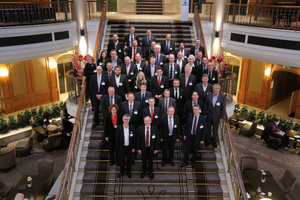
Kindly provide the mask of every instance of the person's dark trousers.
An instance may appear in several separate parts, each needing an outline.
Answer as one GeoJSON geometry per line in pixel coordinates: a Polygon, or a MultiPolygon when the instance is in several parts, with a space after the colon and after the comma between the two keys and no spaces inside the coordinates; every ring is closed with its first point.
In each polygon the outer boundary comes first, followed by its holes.
{"type": "Polygon", "coordinates": [[[284,135],[284,136],[277,134],[272,134],[272,137],[280,138],[282,141],[282,143],[283,147],[287,147],[289,143],[289,137],[284,135]]]}
{"type": "Polygon", "coordinates": [[[95,99],[93,100],[94,104],[94,108],[93,106],[94,110],[94,117],[93,119],[94,121],[98,126],[99,122],[99,108],[101,104],[101,102],[96,96],[92,99],[95,99]]]}
{"type": "Polygon", "coordinates": [[[142,153],[142,167],[143,173],[146,173],[148,171],[149,174],[152,173],[153,169],[153,156],[154,152],[150,150],[150,147],[145,147],[145,151],[143,152],[142,153]]]}
{"type": "Polygon", "coordinates": [[[93,108],[94,106],[94,97],[93,99],[91,93],[90,89],[90,85],[88,84],[87,83],[85,92],[86,96],[86,100],[87,102],[90,98],[92,105],[93,108]]]}
{"type": "Polygon", "coordinates": [[[195,135],[191,135],[186,141],[184,156],[184,162],[187,163],[189,162],[189,155],[192,150],[193,155],[192,159],[192,163],[195,163],[197,158],[198,148],[199,150],[199,144],[200,146],[199,142],[196,141],[196,137],[195,135]]]}
{"type": "Polygon", "coordinates": [[[130,147],[126,146],[125,146],[119,150],[120,169],[120,170],[121,173],[125,173],[125,156],[127,156],[127,173],[131,173],[132,157],[132,151],[130,147]]]}
{"type": "Polygon", "coordinates": [[[207,119],[207,127],[206,136],[205,138],[206,142],[210,143],[211,141],[211,129],[213,126],[213,141],[211,142],[216,143],[217,143],[218,139],[218,128],[219,122],[213,122],[213,119],[207,119]]]}
{"type": "Polygon", "coordinates": [[[110,163],[114,163],[115,159],[114,160],[115,150],[116,149],[116,162],[119,163],[119,152],[118,148],[116,148],[116,143],[115,132],[114,134],[110,134],[113,136],[109,138],[109,150],[110,154],[109,157],[110,163]]]}
{"type": "Polygon", "coordinates": [[[163,141],[163,162],[167,162],[167,152],[169,149],[169,162],[173,162],[174,154],[175,140],[174,142],[173,136],[169,136],[168,140],[167,141],[163,141]]]}

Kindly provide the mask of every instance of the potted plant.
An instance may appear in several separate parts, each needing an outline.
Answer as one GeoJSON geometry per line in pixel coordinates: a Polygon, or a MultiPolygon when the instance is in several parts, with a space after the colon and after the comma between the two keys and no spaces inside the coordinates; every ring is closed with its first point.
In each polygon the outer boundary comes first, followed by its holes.
{"type": "Polygon", "coordinates": [[[18,127],[18,125],[17,121],[13,115],[9,115],[8,120],[8,125],[10,130],[15,129],[19,128],[18,127]]]}
{"type": "Polygon", "coordinates": [[[263,123],[265,119],[265,112],[262,110],[260,110],[256,116],[255,120],[261,119],[260,124],[264,124],[263,123]]]}
{"type": "Polygon", "coordinates": [[[297,120],[294,125],[292,129],[299,132],[297,133],[300,133],[300,121],[298,120],[297,120]]]}
{"type": "Polygon", "coordinates": [[[247,120],[252,122],[255,121],[256,111],[255,109],[250,109],[249,114],[249,118],[247,120]]]}
{"type": "Polygon", "coordinates": [[[288,120],[283,116],[280,117],[280,122],[278,126],[278,130],[279,129],[284,132],[285,132],[293,128],[293,120],[288,120]]]}
{"type": "Polygon", "coordinates": [[[9,127],[7,121],[2,117],[0,117],[0,134],[4,134],[8,132],[9,131],[9,127]]]}
{"type": "Polygon", "coordinates": [[[19,128],[22,128],[26,126],[27,124],[25,116],[23,112],[19,112],[21,113],[18,113],[17,118],[17,123],[19,128]]]}
{"type": "Polygon", "coordinates": [[[244,105],[241,110],[241,114],[245,116],[248,116],[248,106],[246,105],[244,105]]]}
{"type": "Polygon", "coordinates": [[[241,112],[240,105],[239,103],[238,103],[234,105],[236,106],[235,107],[234,112],[238,114],[237,115],[238,117],[241,112]]]}
{"type": "Polygon", "coordinates": [[[37,109],[38,108],[35,107],[31,108],[31,112],[30,110],[31,114],[31,117],[33,117],[37,116],[37,109]]]}
{"type": "Polygon", "coordinates": [[[29,120],[31,119],[31,111],[30,113],[29,109],[26,109],[24,113],[24,117],[26,122],[26,125],[30,125],[30,124],[29,120]]]}
{"type": "Polygon", "coordinates": [[[57,103],[53,103],[52,106],[52,113],[53,117],[57,118],[58,117],[60,116],[60,109],[58,104],[57,103]]]}

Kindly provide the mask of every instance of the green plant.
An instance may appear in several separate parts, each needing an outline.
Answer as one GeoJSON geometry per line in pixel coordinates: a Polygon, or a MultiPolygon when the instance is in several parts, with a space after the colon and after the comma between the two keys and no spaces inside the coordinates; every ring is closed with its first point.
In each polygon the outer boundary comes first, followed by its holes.
{"type": "Polygon", "coordinates": [[[288,120],[283,116],[280,117],[280,122],[278,126],[278,127],[281,131],[286,132],[288,130],[292,129],[293,125],[293,120],[288,120]]]}
{"type": "Polygon", "coordinates": [[[10,130],[18,128],[18,124],[16,118],[14,116],[10,115],[9,114],[8,121],[8,125],[10,130]]]}
{"type": "Polygon", "coordinates": [[[21,113],[18,113],[17,117],[17,121],[18,127],[25,127],[27,124],[25,116],[23,112],[19,112],[21,113]]]}
{"type": "Polygon", "coordinates": [[[60,116],[60,109],[58,104],[57,103],[53,103],[52,106],[52,113],[53,117],[57,118],[58,117],[60,116]]]}
{"type": "Polygon", "coordinates": [[[271,115],[273,114],[267,113],[264,120],[263,125],[267,125],[265,124],[274,122],[274,119],[278,117],[277,116],[276,114],[271,115]]]}
{"type": "Polygon", "coordinates": [[[300,121],[298,120],[297,120],[294,125],[293,128],[293,130],[300,132],[300,121]]]}
{"type": "Polygon", "coordinates": [[[6,120],[2,117],[0,117],[0,134],[4,134],[8,132],[9,128],[9,127],[6,120]]]}
{"type": "Polygon", "coordinates": [[[38,116],[42,116],[44,112],[44,110],[43,106],[40,106],[38,109],[38,116]]]}
{"type": "Polygon", "coordinates": [[[250,109],[249,114],[249,118],[246,120],[251,121],[253,121],[251,122],[255,121],[256,111],[255,109],[250,109]]]}
{"type": "Polygon", "coordinates": [[[24,117],[26,122],[26,125],[29,125],[30,124],[29,120],[31,119],[31,111],[30,113],[29,109],[26,109],[24,113],[24,117]]]}
{"type": "Polygon", "coordinates": [[[37,109],[38,108],[35,107],[31,108],[31,112],[30,110],[31,114],[31,117],[33,117],[37,116],[37,109]]]}
{"type": "Polygon", "coordinates": [[[44,112],[48,112],[50,114],[50,118],[52,118],[53,117],[52,113],[52,109],[51,111],[50,106],[48,103],[44,108],[44,112]]]}
{"type": "Polygon", "coordinates": [[[247,116],[248,116],[249,112],[248,114],[248,106],[246,105],[244,105],[241,110],[241,114],[247,116]]]}
{"type": "Polygon", "coordinates": [[[257,118],[255,120],[261,119],[260,124],[263,124],[265,120],[265,112],[262,110],[260,110],[256,116],[255,118],[257,118]]]}
{"type": "Polygon", "coordinates": [[[235,103],[235,107],[234,112],[236,113],[240,113],[241,112],[240,105],[238,102],[236,105],[235,103]]]}
{"type": "Polygon", "coordinates": [[[59,106],[60,110],[64,110],[66,107],[66,100],[65,102],[61,101],[59,104],[59,106]]]}

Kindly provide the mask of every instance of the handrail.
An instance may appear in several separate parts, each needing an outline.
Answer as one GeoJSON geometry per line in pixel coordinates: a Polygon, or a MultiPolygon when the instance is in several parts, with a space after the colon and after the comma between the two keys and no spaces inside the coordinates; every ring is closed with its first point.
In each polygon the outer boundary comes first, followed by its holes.
{"type": "Polygon", "coordinates": [[[273,5],[269,4],[265,5],[254,5],[240,4],[231,3],[227,3],[226,5],[230,5],[241,6],[248,6],[263,7],[268,7],[283,8],[300,8],[300,6],[285,6],[273,5]]]}
{"type": "Polygon", "coordinates": [[[194,23],[198,23],[198,26],[196,27],[199,27],[200,31],[202,46],[203,46],[205,51],[205,55],[208,56],[207,51],[205,40],[202,27],[201,21],[198,8],[198,4],[195,3],[195,14],[197,17],[197,21],[194,23]]]}
{"type": "Polygon", "coordinates": [[[104,16],[106,12],[106,3],[104,2],[103,1],[102,12],[99,24],[98,31],[95,44],[93,56],[94,60],[96,60],[96,58],[98,50],[99,41],[103,27],[104,25],[103,26],[104,22],[103,23],[104,19],[104,16]]]}

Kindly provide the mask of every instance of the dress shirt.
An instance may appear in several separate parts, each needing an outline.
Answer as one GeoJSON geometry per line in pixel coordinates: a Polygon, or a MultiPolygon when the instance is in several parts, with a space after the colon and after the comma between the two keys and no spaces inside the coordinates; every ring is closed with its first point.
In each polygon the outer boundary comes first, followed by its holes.
{"type": "Polygon", "coordinates": [[[115,60],[111,59],[112,63],[111,61],[113,67],[113,71],[114,69],[117,65],[117,57],[115,60]]]}
{"type": "Polygon", "coordinates": [[[208,84],[206,86],[203,84],[202,83],[203,89],[204,93],[205,92],[207,88],[208,84]]]}
{"type": "Polygon", "coordinates": [[[192,108],[194,105],[198,105],[198,102],[196,102],[192,101],[192,108]]]}
{"type": "Polygon", "coordinates": [[[145,99],[145,93],[142,93],[141,91],[141,101],[143,98],[143,94],[145,99]]]}
{"type": "Polygon", "coordinates": [[[118,40],[114,42],[115,51],[116,49],[117,51],[118,41],[118,40]]]}
{"type": "Polygon", "coordinates": [[[113,96],[109,96],[109,101],[110,105],[111,105],[115,104],[115,100],[114,95],[113,96]]]}
{"type": "Polygon", "coordinates": [[[109,72],[108,70],[108,75],[109,79],[112,73],[112,71],[109,72]]]}
{"type": "Polygon", "coordinates": [[[126,74],[129,75],[130,65],[126,65],[126,74]]]}
{"type": "Polygon", "coordinates": [[[120,79],[121,75],[117,76],[116,74],[115,77],[117,87],[119,87],[120,79]]]}
{"type": "Polygon", "coordinates": [[[167,100],[166,97],[164,103],[165,105],[165,109],[164,107],[166,114],[169,106],[169,97],[167,100]]]}
{"type": "Polygon", "coordinates": [[[137,69],[140,71],[143,69],[140,68],[141,62],[141,61],[138,63],[136,62],[137,69]]]}
{"type": "MultiPolygon", "coordinates": [[[[149,141],[149,147],[150,145],[151,141],[150,143],[151,139],[151,126],[149,126],[149,139],[148,137],[149,141]]],[[[147,126],[145,126],[145,144],[146,146],[147,138],[147,126]]]]}
{"type": "Polygon", "coordinates": [[[174,79],[174,69],[175,71],[174,67],[174,63],[169,63],[169,75],[172,75],[168,77],[172,77],[169,79],[172,80],[174,79]]]}
{"type": "Polygon", "coordinates": [[[177,88],[174,88],[174,95],[175,99],[179,99],[179,88],[175,89],[177,88]],[[176,92],[177,92],[177,93],[176,94],[176,92]]]}
{"type": "Polygon", "coordinates": [[[178,64],[180,68],[180,73],[182,70],[182,59],[177,59],[177,64],[178,64]]]}
{"type": "Polygon", "coordinates": [[[196,126],[195,131],[195,135],[197,131],[196,127],[197,129],[197,125],[199,121],[200,114],[199,114],[196,116],[194,114],[192,125],[191,131],[191,135],[193,135],[194,124],[195,116],[196,118],[197,116],[197,120],[195,126],[196,126]]]}
{"type": "Polygon", "coordinates": [[[216,96],[213,92],[213,100],[212,98],[213,107],[214,107],[217,101],[219,94],[219,92],[216,96]]]}
{"type": "Polygon", "coordinates": [[[154,76],[155,74],[155,66],[153,65],[151,65],[151,76],[154,76]]]}
{"type": "Polygon", "coordinates": [[[128,106],[130,114],[131,115],[132,115],[133,109],[133,101],[131,104],[128,100],[128,106]],[[132,108],[132,110],[129,109],[132,108]],[[130,113],[130,111],[131,111],[131,112],[130,113]]]}
{"type": "Polygon", "coordinates": [[[195,56],[196,56],[199,50],[199,47],[195,46],[195,56]]]}
{"type": "Polygon", "coordinates": [[[98,93],[100,93],[100,89],[101,83],[102,74],[98,75],[97,73],[97,80],[98,90],[97,88],[98,93]]]}
{"type": "Polygon", "coordinates": [[[156,65],[160,65],[160,54],[156,54],[156,65]]]}
{"type": "Polygon", "coordinates": [[[124,146],[129,146],[129,125],[126,129],[125,126],[123,126],[124,132],[124,146]]]}
{"type": "Polygon", "coordinates": [[[129,41],[129,47],[133,46],[132,45],[132,41],[134,40],[134,35],[132,34],[130,34],[129,41]]]}
{"type": "MultiPolygon", "coordinates": [[[[171,117],[171,123],[172,131],[173,133],[174,123],[174,116],[171,117]]],[[[168,127],[171,127],[170,126],[170,116],[168,115],[167,114],[168,118],[168,127]]],[[[169,133],[169,136],[173,135],[169,133]]],[[[167,129],[171,130],[169,128],[167,129]]]]}

